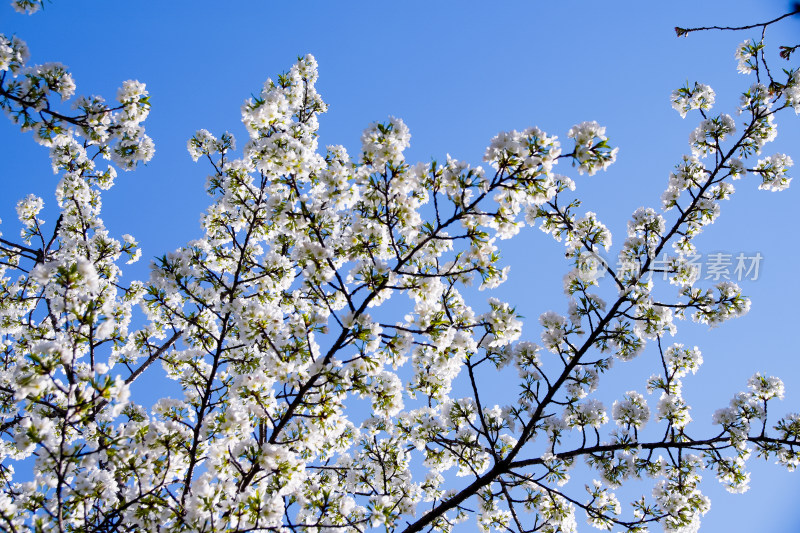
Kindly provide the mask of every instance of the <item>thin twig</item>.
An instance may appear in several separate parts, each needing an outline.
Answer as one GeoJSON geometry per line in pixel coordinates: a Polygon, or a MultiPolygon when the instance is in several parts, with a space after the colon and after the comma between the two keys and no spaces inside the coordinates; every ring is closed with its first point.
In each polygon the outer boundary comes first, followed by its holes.
{"type": "Polygon", "coordinates": [[[675,31],[678,37],[685,36],[689,33],[698,31],[715,30],[721,30],[738,31],[759,28],[764,28],[781,20],[800,13],[800,5],[793,11],[785,14],[777,18],[767,22],[737,27],[724,27],[716,26],[692,28],[687,28],[675,27],[675,31]]]}

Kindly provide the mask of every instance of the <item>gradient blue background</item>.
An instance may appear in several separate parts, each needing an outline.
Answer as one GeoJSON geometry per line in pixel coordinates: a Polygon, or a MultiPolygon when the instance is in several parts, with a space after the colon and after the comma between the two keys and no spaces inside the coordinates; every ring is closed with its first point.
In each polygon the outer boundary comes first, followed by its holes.
{"type": "MultiPolygon", "coordinates": [[[[673,26],[738,25],[769,20],[789,9],[786,0],[633,2],[451,1],[359,2],[186,1],[156,2],[57,0],[30,18],[0,5],[0,32],[21,36],[31,48],[33,62],[60,61],[72,69],[80,94],[101,94],[111,101],[123,79],[145,81],[154,107],[145,124],[156,145],[156,156],[147,167],[120,176],[115,187],[104,195],[104,219],[112,234],[132,233],[142,244],[144,260],[125,271],[127,281],[147,277],[148,260],[200,236],[199,216],[209,203],[204,191],[206,168],[191,161],[185,149],[186,140],[200,127],[217,134],[229,129],[242,143],[247,137],[238,117],[242,100],[259,91],[265,79],[288,69],[299,54],[314,53],[321,67],[318,88],[331,109],[321,120],[321,144],[342,144],[357,155],[361,130],[371,121],[400,116],[412,130],[409,161],[452,156],[479,165],[486,145],[497,132],[536,125],[564,139],[571,124],[592,119],[606,126],[612,144],[620,147],[618,162],[604,173],[576,178],[584,210],[595,211],[621,244],[629,215],[640,205],[657,207],[671,168],[688,149],[687,140],[697,115],[682,120],[670,106],[669,93],[687,80],[710,84],[717,92],[717,110],[733,114],[740,93],[754,80],[736,73],[735,46],[758,33],[705,32],[677,40],[673,26]]],[[[755,178],[737,182],[737,195],[723,206],[721,218],[696,241],[701,253],[763,254],[760,280],[741,283],[754,304],[749,315],[714,330],[681,324],[677,341],[702,347],[705,365],[684,383],[694,419],[705,423],[757,370],[784,378],[788,392],[777,413],[800,411],[800,367],[797,343],[800,290],[798,279],[798,183],[785,193],[758,192],[755,178]]],[[[753,458],[752,488],[746,495],[729,495],[711,477],[704,486],[713,503],[701,532],[754,531],[789,533],[800,531],[800,476],[753,458]]],[[[562,246],[536,230],[502,243],[504,261],[512,265],[510,281],[495,293],[514,304],[527,319],[526,338],[538,339],[537,315],[546,310],[566,311],[560,278],[566,270],[562,246]]],[[[33,191],[52,204],[55,182],[46,151],[4,119],[0,124],[1,229],[6,237],[16,235],[15,200],[33,191]]],[[[777,141],[766,148],[765,156],[782,150],[796,159],[800,174],[800,119],[784,113],[777,141]]],[[[768,45],[800,43],[800,20],[791,20],[769,30],[768,45]]],[[[644,390],[643,381],[617,383],[622,390],[644,390]]],[[[594,530],[579,518],[579,531],[594,530]]]]}

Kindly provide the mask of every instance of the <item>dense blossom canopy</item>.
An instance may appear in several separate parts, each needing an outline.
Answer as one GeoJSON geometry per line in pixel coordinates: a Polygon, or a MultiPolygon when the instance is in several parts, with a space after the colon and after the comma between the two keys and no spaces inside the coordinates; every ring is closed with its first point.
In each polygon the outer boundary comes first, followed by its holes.
{"type": "MultiPolygon", "coordinates": [[[[39,217],[45,201],[31,194],[17,203],[21,237],[0,233],[0,522],[6,531],[430,531],[449,531],[465,520],[483,530],[575,532],[581,519],[600,529],[696,531],[710,504],[699,483],[707,471],[734,493],[748,489],[746,462],[753,452],[793,470],[800,464],[800,414],[767,421],[768,402],[785,394],[781,379],[757,373],[714,417],[715,432],[699,436],[682,393],[683,381],[703,364],[701,350],[672,340],[684,318],[714,326],[747,312],[751,303],[731,281],[701,287],[692,240],[719,217],[720,203],[734,193],[733,181],[745,178],[772,192],[789,187],[790,156],[762,153],[776,134],[775,114],[800,113],[800,71],[788,69],[780,77],[766,70],[761,43],[746,41],[737,48],[738,70],[752,77],[735,114],[714,114],[715,92],[703,83],[686,84],[671,94],[672,105],[683,116],[700,116],[686,155],[679,157],[658,207],[636,209],[616,250],[609,230],[593,212],[580,213],[575,180],[556,171],[592,176],[617,158],[602,125],[585,121],[568,129],[564,141],[535,127],[500,133],[490,141],[481,167],[453,159],[414,164],[404,159],[411,132],[398,117],[370,124],[361,135],[362,150],[351,156],[343,146],[318,147],[318,118],[328,107],[316,90],[317,63],[307,55],[243,104],[241,115],[249,136],[238,151],[233,135],[199,130],[187,143],[189,155],[210,165],[207,189],[213,202],[202,217],[203,237],[159,258],[146,282],[121,283],[122,269],[141,255],[133,236],[112,237],[100,217],[103,191],[113,186],[118,172],[150,160],[155,149],[143,126],[151,106],[145,84],[126,80],[112,105],[99,96],[78,96],[67,67],[57,63],[30,65],[24,41],[0,35],[0,105],[10,119],[50,149],[60,217],[48,227],[39,217]],[[493,296],[473,306],[465,300],[471,285],[490,290],[505,281],[509,270],[499,264],[499,244],[532,226],[562,241],[573,268],[563,278],[567,314],[547,310],[539,317],[540,339],[523,338],[521,318],[511,305],[493,296]],[[656,363],[652,377],[607,406],[594,395],[606,373],[646,352],[656,363]],[[128,394],[132,383],[162,369],[184,392],[144,407],[128,394]],[[492,371],[517,379],[510,403],[494,405],[481,377],[492,371]],[[627,480],[652,478],[649,491],[624,506],[616,492],[627,480]],[[587,464],[589,483],[569,481],[578,464],[587,464]],[[32,456],[32,476],[14,470],[32,456]],[[665,267],[655,260],[667,249],[674,254],[665,267]],[[61,110],[60,101],[72,101],[72,114],[61,110]],[[600,259],[613,252],[617,265],[600,259]]],[[[41,3],[16,0],[19,11],[34,13],[41,3]]]]}

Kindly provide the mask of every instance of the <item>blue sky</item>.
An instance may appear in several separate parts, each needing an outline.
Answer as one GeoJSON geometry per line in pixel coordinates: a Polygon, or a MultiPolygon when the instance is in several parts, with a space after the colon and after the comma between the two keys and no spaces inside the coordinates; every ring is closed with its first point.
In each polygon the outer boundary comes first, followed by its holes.
{"type": "MultiPolygon", "coordinates": [[[[153,107],[146,126],[156,145],[156,156],[147,167],[120,176],[115,187],[104,195],[104,220],[114,234],[130,233],[139,239],[146,260],[200,236],[199,216],[209,203],[204,191],[206,168],[192,162],[185,149],[186,140],[200,127],[217,134],[229,129],[243,142],[246,136],[239,119],[240,104],[268,78],[288,69],[299,54],[314,53],[320,65],[318,89],[331,109],[321,120],[321,144],[342,144],[357,154],[361,129],[390,115],[401,117],[411,129],[410,162],[452,156],[479,165],[488,141],[499,131],[537,126],[564,139],[572,124],[593,119],[606,126],[612,145],[620,147],[617,163],[604,173],[576,178],[584,210],[595,211],[621,244],[628,216],[639,206],[657,207],[671,168],[688,149],[687,138],[697,121],[691,114],[684,120],[670,107],[669,93],[687,80],[707,83],[717,91],[717,110],[733,114],[739,95],[752,81],[736,72],[735,44],[758,33],[704,32],[677,40],[673,26],[737,25],[768,20],[788,9],[787,0],[736,1],[596,2],[576,0],[548,3],[536,0],[485,2],[305,2],[231,1],[117,2],[57,0],[32,17],[17,15],[9,6],[0,6],[0,32],[17,35],[28,43],[34,62],[60,61],[71,68],[80,94],[100,94],[112,99],[122,81],[135,78],[147,84],[153,107]]],[[[756,370],[783,377],[788,392],[778,414],[800,410],[800,365],[796,337],[799,295],[797,238],[798,183],[784,193],[758,192],[755,180],[737,182],[737,195],[723,206],[721,218],[696,241],[701,253],[762,254],[760,279],[741,283],[754,304],[749,315],[714,330],[684,324],[676,341],[701,346],[706,362],[698,374],[686,380],[686,398],[695,401],[694,420],[707,420],[715,408],[724,406],[756,370]]],[[[800,510],[796,505],[800,476],[754,459],[751,491],[742,496],[728,494],[711,478],[705,486],[713,505],[701,531],[758,530],[785,533],[800,531],[800,510]]],[[[496,292],[527,317],[526,338],[538,339],[536,316],[547,310],[565,311],[560,278],[566,270],[562,246],[534,229],[503,245],[504,261],[512,266],[510,281],[496,292]]],[[[3,234],[14,235],[14,203],[32,191],[52,203],[55,182],[45,150],[5,120],[0,123],[3,234]]],[[[779,137],[764,153],[786,152],[796,159],[800,173],[800,118],[786,114],[779,121],[779,137]]],[[[769,46],[799,44],[800,18],[768,30],[769,46]]],[[[125,272],[128,280],[147,277],[147,260],[125,272]]],[[[644,390],[642,380],[619,386],[644,390]]]]}

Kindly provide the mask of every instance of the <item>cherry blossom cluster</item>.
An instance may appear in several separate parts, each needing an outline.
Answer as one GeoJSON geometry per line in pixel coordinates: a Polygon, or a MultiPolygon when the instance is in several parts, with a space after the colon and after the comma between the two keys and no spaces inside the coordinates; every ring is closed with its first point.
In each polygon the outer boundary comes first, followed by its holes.
{"type": "MultiPolygon", "coordinates": [[[[124,82],[117,95],[117,106],[109,106],[101,96],[79,96],[72,105],[78,114],[69,114],[58,109],[57,102],[70,100],[75,93],[76,86],[67,68],[59,63],[49,63],[26,66],[29,53],[26,44],[16,37],[8,38],[0,33],[0,72],[4,73],[0,87],[0,108],[24,131],[33,131],[38,142],[51,148],[54,170],[59,172],[65,164],[92,166],[95,154],[111,160],[118,166],[126,170],[133,169],[139,162],[147,163],[154,155],[154,146],[141,125],[150,111],[149,96],[144,84],[131,80],[124,82]]],[[[114,176],[108,175],[102,180],[110,184],[114,176]]]]}

